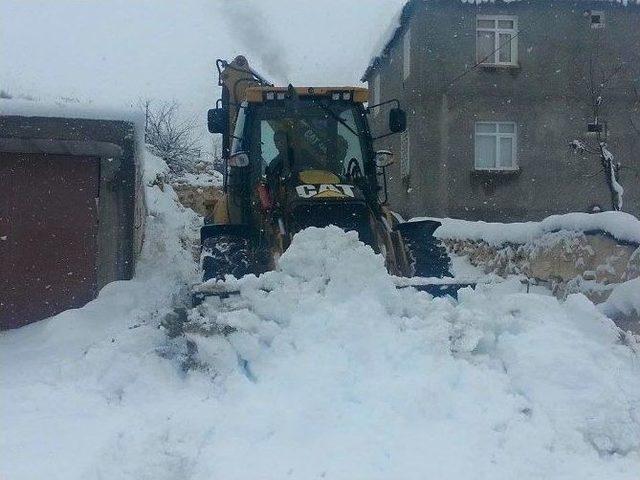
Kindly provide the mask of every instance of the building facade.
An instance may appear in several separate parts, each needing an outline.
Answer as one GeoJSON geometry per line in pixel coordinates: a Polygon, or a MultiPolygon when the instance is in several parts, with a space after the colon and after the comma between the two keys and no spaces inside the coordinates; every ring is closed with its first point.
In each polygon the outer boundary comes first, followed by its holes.
{"type": "MultiPolygon", "coordinates": [[[[640,216],[640,3],[630,1],[627,5],[606,1],[539,0],[481,3],[467,3],[457,0],[409,0],[380,55],[374,59],[362,78],[370,86],[370,106],[396,97],[408,114],[407,132],[377,141],[376,149],[390,148],[397,160],[388,170],[390,205],[405,217],[424,215],[492,221],[539,220],[551,214],[612,209],[612,194],[598,153],[578,152],[569,146],[575,139],[596,149],[602,141],[621,165],[617,178],[624,189],[623,210],[640,216]]],[[[386,132],[388,105],[373,109],[369,116],[374,135],[386,132]]]]}

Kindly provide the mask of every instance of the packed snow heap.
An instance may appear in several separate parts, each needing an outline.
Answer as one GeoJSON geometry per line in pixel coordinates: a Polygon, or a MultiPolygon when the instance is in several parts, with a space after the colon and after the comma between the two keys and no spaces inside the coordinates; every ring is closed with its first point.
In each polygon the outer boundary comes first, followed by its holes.
{"type": "Polygon", "coordinates": [[[640,362],[637,345],[631,342],[583,295],[572,295],[562,302],[547,294],[525,293],[516,281],[462,290],[458,301],[434,298],[410,288],[397,289],[382,260],[353,233],[346,234],[336,228],[310,229],[297,235],[275,271],[234,282],[240,295],[228,300],[211,299],[189,312],[187,333],[171,338],[161,324],[196,271],[180,237],[189,234],[193,218],[180,211],[170,187],[149,186],[151,220],[141,266],[135,280],[109,285],[96,300],[85,307],[0,336],[1,373],[0,384],[0,473],[6,479],[248,479],[315,478],[338,479],[462,479],[637,479],[640,468],[640,362]]]}

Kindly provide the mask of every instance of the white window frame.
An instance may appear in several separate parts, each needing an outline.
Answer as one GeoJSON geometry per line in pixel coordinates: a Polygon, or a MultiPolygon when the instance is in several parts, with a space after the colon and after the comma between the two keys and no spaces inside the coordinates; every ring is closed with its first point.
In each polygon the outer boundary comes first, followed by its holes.
{"type": "Polygon", "coordinates": [[[403,41],[403,80],[407,80],[410,74],[411,68],[411,30],[408,28],[404,34],[403,41]]]}
{"type": "MultiPolygon", "coordinates": [[[[373,86],[372,91],[373,89],[373,105],[377,105],[377,104],[381,103],[380,96],[381,98],[381,77],[380,72],[376,72],[372,80],[373,86]]],[[[374,117],[378,115],[380,108],[376,106],[373,110],[374,117]]]]}
{"type": "Polygon", "coordinates": [[[410,157],[410,138],[408,129],[401,133],[400,140],[400,169],[401,177],[405,178],[409,177],[411,168],[410,157]]]}
{"type": "Polygon", "coordinates": [[[474,150],[474,168],[478,171],[513,171],[518,170],[517,146],[518,132],[517,124],[515,122],[503,121],[479,121],[475,123],[474,150]],[[494,137],[496,144],[496,154],[493,167],[478,166],[477,149],[477,141],[479,136],[490,137],[494,137]],[[512,163],[510,167],[503,166],[497,167],[495,166],[500,156],[500,138],[512,138],[512,151],[511,153],[512,163]],[[495,133],[478,132],[478,125],[496,125],[495,133]],[[499,124],[507,124],[513,126],[513,133],[499,133],[499,124]]]}
{"type": "Polygon", "coordinates": [[[477,61],[479,61],[478,54],[478,32],[486,31],[495,33],[493,58],[492,60],[491,56],[481,63],[481,65],[487,65],[518,66],[518,17],[511,15],[476,15],[476,55],[477,61]],[[511,48],[511,62],[502,62],[499,57],[500,49],[500,34],[511,34],[511,40],[510,44],[511,48]],[[494,20],[494,28],[484,27],[479,27],[478,24],[482,20],[494,20]],[[513,28],[501,28],[498,26],[500,20],[513,21],[513,28]]]}

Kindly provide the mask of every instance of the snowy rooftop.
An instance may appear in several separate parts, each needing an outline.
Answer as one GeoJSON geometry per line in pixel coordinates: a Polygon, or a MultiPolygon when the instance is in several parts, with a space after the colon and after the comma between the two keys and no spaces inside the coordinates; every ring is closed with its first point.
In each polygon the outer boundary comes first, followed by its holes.
{"type": "Polygon", "coordinates": [[[144,114],[140,111],[130,108],[117,109],[112,106],[101,105],[92,103],[84,103],[60,101],[42,101],[22,99],[14,99],[0,98],[0,115],[10,115],[30,117],[46,117],[65,118],[84,119],[107,120],[129,121],[139,125],[144,125],[144,114]]]}

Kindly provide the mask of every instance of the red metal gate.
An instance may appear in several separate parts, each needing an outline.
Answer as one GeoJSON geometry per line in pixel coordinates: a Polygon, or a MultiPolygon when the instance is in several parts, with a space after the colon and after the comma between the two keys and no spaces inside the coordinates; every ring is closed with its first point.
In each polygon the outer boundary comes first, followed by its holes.
{"type": "Polygon", "coordinates": [[[99,189],[99,158],[38,154],[0,153],[0,328],[14,328],[58,313],[66,309],[80,307],[96,296],[97,239],[98,223],[97,200],[99,189]]]}

